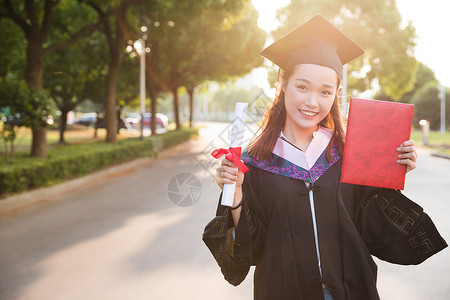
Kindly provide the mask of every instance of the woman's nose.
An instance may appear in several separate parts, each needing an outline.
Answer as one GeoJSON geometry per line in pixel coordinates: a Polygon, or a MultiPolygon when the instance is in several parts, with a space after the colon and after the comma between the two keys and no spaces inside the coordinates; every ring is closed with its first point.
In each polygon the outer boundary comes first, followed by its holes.
{"type": "Polygon", "coordinates": [[[310,107],[316,107],[318,105],[317,100],[317,95],[314,93],[309,93],[309,94],[305,102],[306,105],[310,107]]]}

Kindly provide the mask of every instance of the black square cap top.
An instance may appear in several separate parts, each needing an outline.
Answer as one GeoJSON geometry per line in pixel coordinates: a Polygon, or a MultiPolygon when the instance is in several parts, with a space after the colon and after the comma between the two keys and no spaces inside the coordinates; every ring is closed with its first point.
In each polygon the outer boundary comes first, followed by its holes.
{"type": "Polygon", "coordinates": [[[330,23],[322,16],[317,15],[302,25],[269,46],[262,51],[261,55],[267,58],[284,70],[285,70],[297,64],[314,64],[328,67],[336,71],[342,79],[342,66],[364,53],[364,50],[342,32],[330,23]]]}

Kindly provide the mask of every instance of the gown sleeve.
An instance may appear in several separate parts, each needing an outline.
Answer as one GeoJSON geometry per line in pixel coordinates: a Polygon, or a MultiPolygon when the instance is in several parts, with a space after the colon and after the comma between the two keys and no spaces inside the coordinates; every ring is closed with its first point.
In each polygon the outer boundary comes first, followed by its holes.
{"type": "Polygon", "coordinates": [[[234,226],[231,208],[220,205],[222,194],[220,196],[216,216],[205,228],[203,235],[203,240],[211,252],[220,267],[225,279],[231,284],[237,286],[244,280],[249,271],[250,265],[255,265],[259,258],[262,250],[265,237],[266,225],[260,219],[258,215],[261,211],[258,201],[258,194],[255,188],[254,180],[255,174],[251,171],[245,174],[243,185],[243,204],[239,221],[237,228],[233,235],[233,230],[234,226]]]}
{"type": "Polygon", "coordinates": [[[355,189],[355,197],[360,200],[355,219],[355,223],[371,254],[383,260],[393,263],[405,265],[411,265],[419,264],[436,253],[447,247],[447,244],[441,236],[430,218],[419,205],[415,203],[398,191],[389,189],[383,189],[358,186],[355,189]]]}

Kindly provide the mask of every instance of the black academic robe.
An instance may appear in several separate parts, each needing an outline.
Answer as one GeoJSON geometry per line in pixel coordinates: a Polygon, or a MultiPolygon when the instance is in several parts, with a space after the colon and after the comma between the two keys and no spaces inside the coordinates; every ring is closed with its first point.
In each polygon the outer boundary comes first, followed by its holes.
{"type": "Polygon", "coordinates": [[[340,183],[341,159],[337,159],[312,185],[322,277],[319,270],[308,189],[304,181],[267,171],[247,163],[250,170],[244,177],[243,188],[244,197],[240,220],[232,238],[233,221],[230,208],[219,205],[215,217],[205,228],[203,239],[217,261],[226,280],[234,285],[240,284],[246,276],[251,265],[255,265],[254,282],[254,298],[258,300],[293,299],[323,299],[323,287],[328,288],[335,300],[344,299],[380,299],[376,289],[377,267],[371,255],[392,263],[407,265],[418,264],[447,246],[429,217],[420,206],[411,201],[399,191],[340,183]]]}

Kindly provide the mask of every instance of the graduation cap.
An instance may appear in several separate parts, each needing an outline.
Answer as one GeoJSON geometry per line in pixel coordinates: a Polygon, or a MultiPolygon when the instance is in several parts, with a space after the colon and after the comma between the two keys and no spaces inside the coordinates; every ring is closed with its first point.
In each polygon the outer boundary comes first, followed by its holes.
{"type": "Polygon", "coordinates": [[[321,16],[317,15],[293,31],[269,46],[261,52],[261,55],[267,58],[284,70],[297,64],[314,64],[328,67],[336,71],[341,78],[342,76],[342,66],[364,53],[364,50],[343,33],[321,16]]]}

